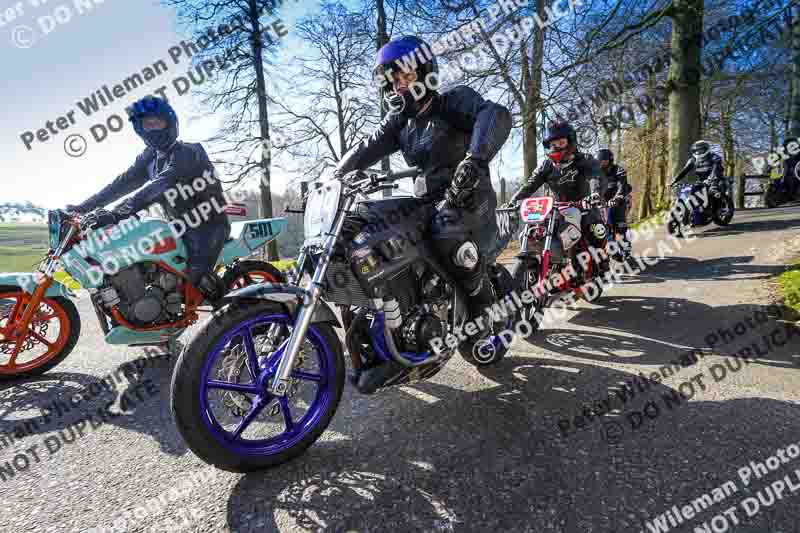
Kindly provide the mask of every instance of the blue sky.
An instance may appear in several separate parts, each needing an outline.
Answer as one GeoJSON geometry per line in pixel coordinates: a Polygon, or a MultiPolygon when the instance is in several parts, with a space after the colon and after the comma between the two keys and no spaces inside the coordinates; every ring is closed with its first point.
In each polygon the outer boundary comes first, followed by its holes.
{"type": "MultiPolygon", "coordinates": [[[[29,200],[40,206],[55,207],[84,200],[129,166],[144,146],[126,122],[124,128],[98,144],[91,137],[89,128],[115,114],[125,118],[124,108],[132,102],[185,73],[187,62],[176,65],[169,58],[168,50],[185,37],[177,24],[175,12],[153,0],[138,1],[106,0],[79,16],[75,0],[32,7],[33,0],[22,0],[22,16],[0,27],[0,38],[5,76],[0,91],[4,103],[0,132],[0,159],[2,166],[0,202],[29,200]],[[87,118],[75,105],[105,84],[111,87],[162,58],[170,70],[87,118]],[[33,142],[33,149],[28,151],[19,136],[28,130],[34,132],[74,109],[76,123],[45,142],[33,142]],[[70,134],[80,134],[89,140],[86,154],[78,158],[69,157],[64,150],[64,142],[70,134]],[[31,48],[18,48],[12,41],[15,30],[21,24],[33,29],[35,40],[31,48]],[[68,5],[72,18],[50,30],[55,6],[68,5]]],[[[202,139],[214,131],[217,123],[214,119],[192,120],[196,110],[191,94],[170,99],[181,119],[182,140],[193,141],[202,139]]],[[[286,179],[276,175],[274,183],[279,191],[286,179]]],[[[289,21],[307,3],[285,17],[289,21]]]]}
{"type": "MultiPolygon", "coordinates": [[[[0,91],[4,103],[0,131],[1,191],[0,202],[29,200],[40,206],[52,208],[83,201],[128,167],[144,146],[125,120],[123,130],[111,134],[100,144],[92,139],[89,128],[113,115],[125,118],[124,108],[133,101],[185,74],[189,62],[174,65],[167,51],[187,37],[178,25],[175,12],[153,0],[61,0],[34,7],[35,0],[20,0],[22,15],[11,21],[0,19],[0,40],[5,76],[0,91]],[[79,110],[77,103],[105,85],[111,87],[159,60],[165,60],[170,71],[136,89],[89,117],[79,110]],[[33,141],[31,150],[27,150],[20,137],[25,132],[37,133],[49,120],[54,122],[74,110],[75,124],[52,136],[45,142],[33,141]],[[88,140],[85,156],[69,157],[64,150],[64,142],[72,133],[81,135],[88,140]],[[14,46],[14,35],[30,39],[31,29],[34,41],[28,49],[14,46]],[[58,14],[65,23],[54,26],[55,9],[62,5],[69,9],[66,17],[63,7],[58,14]],[[76,5],[95,2],[92,9],[79,15],[76,5]],[[21,24],[30,29],[18,30],[21,24]]],[[[186,141],[199,141],[213,133],[219,122],[213,117],[195,118],[200,110],[190,94],[180,97],[167,93],[181,120],[181,138],[186,141]]],[[[294,53],[302,53],[302,46],[291,38],[293,20],[316,9],[318,3],[301,0],[282,15],[290,32],[282,61],[291,64],[294,53]]],[[[286,184],[299,177],[274,171],[272,184],[275,192],[282,192],[286,184]]],[[[505,147],[506,161],[520,160],[509,152],[510,146],[505,147]]],[[[17,7],[18,0],[6,1],[3,6],[17,7]]]]}

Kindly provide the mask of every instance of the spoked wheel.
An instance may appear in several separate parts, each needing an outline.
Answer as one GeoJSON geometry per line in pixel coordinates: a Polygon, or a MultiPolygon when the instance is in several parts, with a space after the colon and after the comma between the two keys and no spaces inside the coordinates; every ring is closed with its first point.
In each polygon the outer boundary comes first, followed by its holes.
{"type": "Polygon", "coordinates": [[[188,344],[178,361],[173,375],[171,405],[178,429],[193,452],[204,461],[224,470],[242,472],[272,467],[297,457],[316,441],[329,424],[337,408],[344,386],[344,365],[341,345],[330,324],[312,323],[291,376],[291,383],[285,396],[273,396],[267,389],[273,379],[293,326],[293,319],[275,302],[260,302],[241,306],[228,306],[216,313],[188,344]],[[277,326],[279,333],[273,343],[268,334],[272,326],[277,326]]]}
{"type": "Polygon", "coordinates": [[[14,326],[23,315],[29,304],[31,295],[16,287],[0,287],[0,380],[10,380],[39,375],[56,366],[71,353],[80,335],[81,323],[77,309],[71,301],[62,297],[44,299],[40,304],[24,334],[18,336],[13,332],[14,326]]]}
{"type": "Polygon", "coordinates": [[[285,275],[270,263],[261,261],[242,261],[237,264],[226,272],[223,278],[223,282],[228,291],[236,290],[251,285],[262,283],[286,283],[285,275]]]}

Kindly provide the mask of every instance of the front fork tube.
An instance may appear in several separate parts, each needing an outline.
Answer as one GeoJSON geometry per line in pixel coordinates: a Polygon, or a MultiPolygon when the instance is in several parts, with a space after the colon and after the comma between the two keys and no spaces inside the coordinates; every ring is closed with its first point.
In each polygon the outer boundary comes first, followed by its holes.
{"type": "Polygon", "coordinates": [[[323,284],[334,246],[343,227],[345,216],[353,201],[353,197],[347,197],[345,204],[339,211],[332,232],[328,234],[323,248],[323,252],[312,277],[305,289],[305,294],[296,319],[294,328],[285,351],[279,362],[275,377],[269,387],[269,392],[276,396],[285,396],[290,383],[290,377],[312,318],[321,297],[323,284]]]}

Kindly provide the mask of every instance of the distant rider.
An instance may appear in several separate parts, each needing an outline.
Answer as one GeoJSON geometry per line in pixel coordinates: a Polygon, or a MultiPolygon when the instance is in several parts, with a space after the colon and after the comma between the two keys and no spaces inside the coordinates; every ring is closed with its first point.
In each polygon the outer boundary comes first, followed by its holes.
{"type": "MultiPolygon", "coordinates": [[[[565,122],[553,122],[548,127],[542,144],[547,151],[547,157],[531,174],[520,188],[511,198],[509,204],[517,204],[537,191],[542,185],[547,184],[557,201],[568,202],[576,202],[587,199],[592,207],[582,219],[583,226],[582,230],[592,246],[602,250],[605,246],[605,229],[600,212],[596,207],[601,203],[599,167],[596,160],[590,155],[577,151],[577,134],[570,124],[565,122]]],[[[601,269],[608,270],[608,261],[606,257],[601,264],[601,269]]]]}
{"type": "Polygon", "coordinates": [[[790,156],[784,161],[782,177],[784,187],[785,187],[787,201],[793,201],[800,190],[800,149],[798,149],[798,143],[800,143],[800,139],[794,137],[786,139],[784,143],[785,153],[790,156]],[[790,144],[794,150],[789,150],[790,144]]]}
{"type": "Polygon", "coordinates": [[[83,218],[83,228],[96,229],[115,224],[158,202],[171,220],[184,219],[188,228],[182,238],[187,250],[188,275],[194,286],[200,289],[207,298],[214,300],[222,296],[221,280],[211,272],[230,233],[230,225],[227,215],[214,207],[206,217],[201,217],[197,206],[206,203],[224,206],[225,202],[220,181],[207,182],[203,191],[193,189],[193,181],[215,171],[202,145],[178,141],[178,119],[174,110],[164,99],[148,96],[136,102],[127,110],[135,132],[146,143],[146,148],[136,159],[132,166],[97,194],[77,206],[67,205],[66,211],[84,214],[97,210],[83,218]],[[117,205],[110,211],[99,209],[137,190],[136,193],[117,205]],[[191,190],[194,194],[178,193],[180,183],[182,190],[191,190]]]}
{"type": "Polygon", "coordinates": [[[602,178],[605,182],[603,195],[605,200],[611,204],[609,218],[616,228],[617,235],[621,238],[623,249],[627,255],[632,247],[627,237],[628,228],[626,219],[628,206],[628,197],[632,190],[631,186],[628,181],[626,170],[614,162],[614,153],[609,149],[602,149],[597,152],[596,160],[598,160],[602,178]]]}
{"type": "Polygon", "coordinates": [[[716,180],[724,180],[724,170],[723,161],[720,155],[711,151],[711,146],[709,142],[704,140],[699,140],[692,145],[690,150],[691,156],[684,167],[669,186],[673,186],[685,178],[690,172],[694,172],[698,179],[698,186],[695,188],[700,188],[699,183],[705,181],[708,186],[716,180]]]}
{"type": "Polygon", "coordinates": [[[441,93],[431,88],[434,83],[438,86],[438,65],[426,43],[414,36],[404,36],[391,41],[379,49],[375,72],[390,111],[371,135],[342,157],[336,172],[339,177],[352,171],[366,169],[390,154],[400,151],[408,165],[419,167],[423,175],[416,178],[414,186],[415,196],[428,199],[437,206],[432,214],[431,235],[442,266],[452,274],[469,296],[469,307],[473,317],[480,314],[496,300],[487,273],[487,262],[495,246],[496,234],[496,196],[490,180],[489,163],[498,153],[509,136],[512,124],[511,113],[503,106],[485,99],[469,86],[457,86],[441,93]]]}

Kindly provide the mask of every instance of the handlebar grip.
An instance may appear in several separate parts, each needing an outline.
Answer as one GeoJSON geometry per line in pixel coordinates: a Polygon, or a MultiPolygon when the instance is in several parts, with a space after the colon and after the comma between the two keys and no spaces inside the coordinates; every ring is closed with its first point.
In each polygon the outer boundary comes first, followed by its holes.
{"type": "Polygon", "coordinates": [[[400,171],[387,174],[387,178],[394,180],[415,177],[420,174],[420,169],[417,167],[413,167],[408,169],[400,171]]]}

